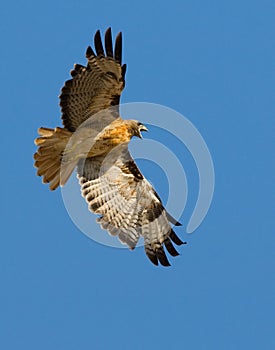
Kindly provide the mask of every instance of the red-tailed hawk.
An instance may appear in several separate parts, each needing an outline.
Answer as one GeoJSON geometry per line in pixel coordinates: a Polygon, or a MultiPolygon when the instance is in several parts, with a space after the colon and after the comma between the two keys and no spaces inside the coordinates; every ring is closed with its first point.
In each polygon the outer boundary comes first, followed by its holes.
{"type": "Polygon", "coordinates": [[[91,211],[101,216],[97,220],[103,229],[107,230],[111,235],[117,235],[122,242],[128,245],[130,249],[134,249],[140,237],[144,238],[145,251],[149,259],[157,266],[159,262],[166,267],[170,265],[163,247],[173,256],[179,255],[172,243],[179,245],[184,244],[175,233],[170,224],[181,225],[166,212],[158,195],[150,183],[145,179],[132,158],[128,150],[128,144],[133,136],[141,137],[141,131],[147,131],[146,127],[136,120],[123,120],[119,115],[119,106],[120,96],[125,84],[126,65],[121,63],[122,51],[122,37],[121,32],[117,35],[113,51],[111,28],[105,32],[105,51],[102,42],[100,32],[96,32],[94,39],[95,53],[89,45],[85,54],[88,61],[86,66],[76,64],[71,72],[72,79],[66,81],[60,96],[60,103],[64,128],[58,128],[53,129],[41,127],[37,132],[41,135],[35,141],[38,149],[34,156],[35,165],[38,169],[37,174],[43,177],[43,182],[49,184],[51,190],[55,190],[59,185],[64,186],[76,166],[82,194],[85,198],[91,211]]]}

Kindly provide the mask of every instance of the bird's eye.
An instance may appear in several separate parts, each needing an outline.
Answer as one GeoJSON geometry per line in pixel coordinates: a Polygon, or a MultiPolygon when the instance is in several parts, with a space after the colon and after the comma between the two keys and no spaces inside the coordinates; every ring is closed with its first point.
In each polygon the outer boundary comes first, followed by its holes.
{"type": "Polygon", "coordinates": [[[117,80],[117,78],[115,74],[113,72],[109,71],[105,74],[107,75],[113,79],[117,80]]]}

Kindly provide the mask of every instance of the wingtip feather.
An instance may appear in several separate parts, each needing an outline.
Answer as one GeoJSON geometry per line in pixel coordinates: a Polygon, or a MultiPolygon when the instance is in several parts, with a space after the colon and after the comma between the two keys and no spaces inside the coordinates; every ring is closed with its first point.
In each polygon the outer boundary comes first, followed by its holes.
{"type": "Polygon", "coordinates": [[[115,57],[114,57],[116,61],[120,64],[121,64],[122,60],[122,34],[123,33],[119,32],[116,37],[115,44],[115,57]]]}
{"type": "Polygon", "coordinates": [[[94,37],[94,43],[97,55],[100,56],[100,55],[105,56],[103,47],[102,42],[100,30],[97,30],[94,37]]]}
{"type": "Polygon", "coordinates": [[[183,242],[176,234],[172,228],[169,236],[172,241],[177,245],[187,244],[185,243],[187,242],[183,242]]]}
{"type": "Polygon", "coordinates": [[[106,30],[105,35],[105,49],[107,57],[109,57],[113,58],[114,54],[113,56],[113,49],[112,36],[111,27],[110,27],[106,30]]]}

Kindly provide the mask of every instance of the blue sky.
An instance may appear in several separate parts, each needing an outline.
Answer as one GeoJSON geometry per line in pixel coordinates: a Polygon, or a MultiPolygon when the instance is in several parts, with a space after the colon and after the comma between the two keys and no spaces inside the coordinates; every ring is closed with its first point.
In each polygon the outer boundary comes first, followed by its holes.
{"type": "MultiPolygon", "coordinates": [[[[1,277],[0,300],[0,348],[5,349],[154,349],[274,349],[274,228],[274,141],[275,137],[274,78],[274,3],[270,1],[182,1],[156,2],[142,1],[50,1],[11,1],[0,4],[1,66],[1,116],[2,124],[1,148],[2,172],[0,267],[1,277]],[[185,234],[185,226],[195,204],[197,180],[193,163],[186,154],[185,169],[192,189],[183,218],[184,226],[176,231],[189,244],[180,248],[181,256],[172,260],[172,267],[167,269],[151,265],[140,248],[133,252],[103,246],[89,239],[75,227],[67,213],[59,190],[52,194],[35,174],[32,157],[35,150],[33,142],[38,126],[60,126],[58,99],[59,92],[74,63],[85,63],[84,54],[97,28],[104,30],[111,25],[114,32],[123,31],[124,41],[123,58],[128,65],[127,84],[121,102],[153,102],[175,109],[190,119],[202,134],[210,150],[215,165],[216,183],[214,199],[207,216],[195,233],[185,234]]],[[[154,183],[163,198],[167,195],[167,182],[162,172],[155,174],[146,162],[141,162],[142,170],[154,183]]]]}

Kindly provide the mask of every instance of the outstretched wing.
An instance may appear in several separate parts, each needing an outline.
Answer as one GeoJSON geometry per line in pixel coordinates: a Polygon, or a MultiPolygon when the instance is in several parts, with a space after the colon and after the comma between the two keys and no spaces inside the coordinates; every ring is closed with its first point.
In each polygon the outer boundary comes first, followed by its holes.
{"type": "Polygon", "coordinates": [[[88,158],[80,162],[78,166],[78,175],[82,193],[86,200],[91,211],[101,216],[96,220],[101,224],[102,228],[107,230],[112,235],[117,235],[122,242],[127,244],[130,249],[134,249],[140,237],[143,236],[144,240],[145,251],[150,260],[157,266],[159,261],[164,266],[170,265],[163,247],[173,256],[179,255],[172,243],[179,245],[184,243],[177,236],[169,223],[169,221],[176,225],[181,225],[166,212],[159,197],[151,185],[142,175],[129,153],[127,145],[120,145],[105,157],[88,158]]]}
{"type": "MultiPolygon", "coordinates": [[[[108,28],[105,34],[105,53],[102,42],[100,32],[97,31],[94,38],[95,52],[90,46],[87,48],[86,55],[88,61],[87,66],[76,64],[71,72],[72,79],[66,81],[64,86],[61,91],[60,102],[63,124],[69,131],[74,131],[86,120],[96,113],[113,106],[118,106],[121,93],[125,85],[125,79],[126,65],[121,65],[122,51],[122,37],[121,32],[117,35],[113,51],[111,28],[108,28]]],[[[114,118],[118,117],[118,107],[112,109],[114,114],[114,118]]]]}

